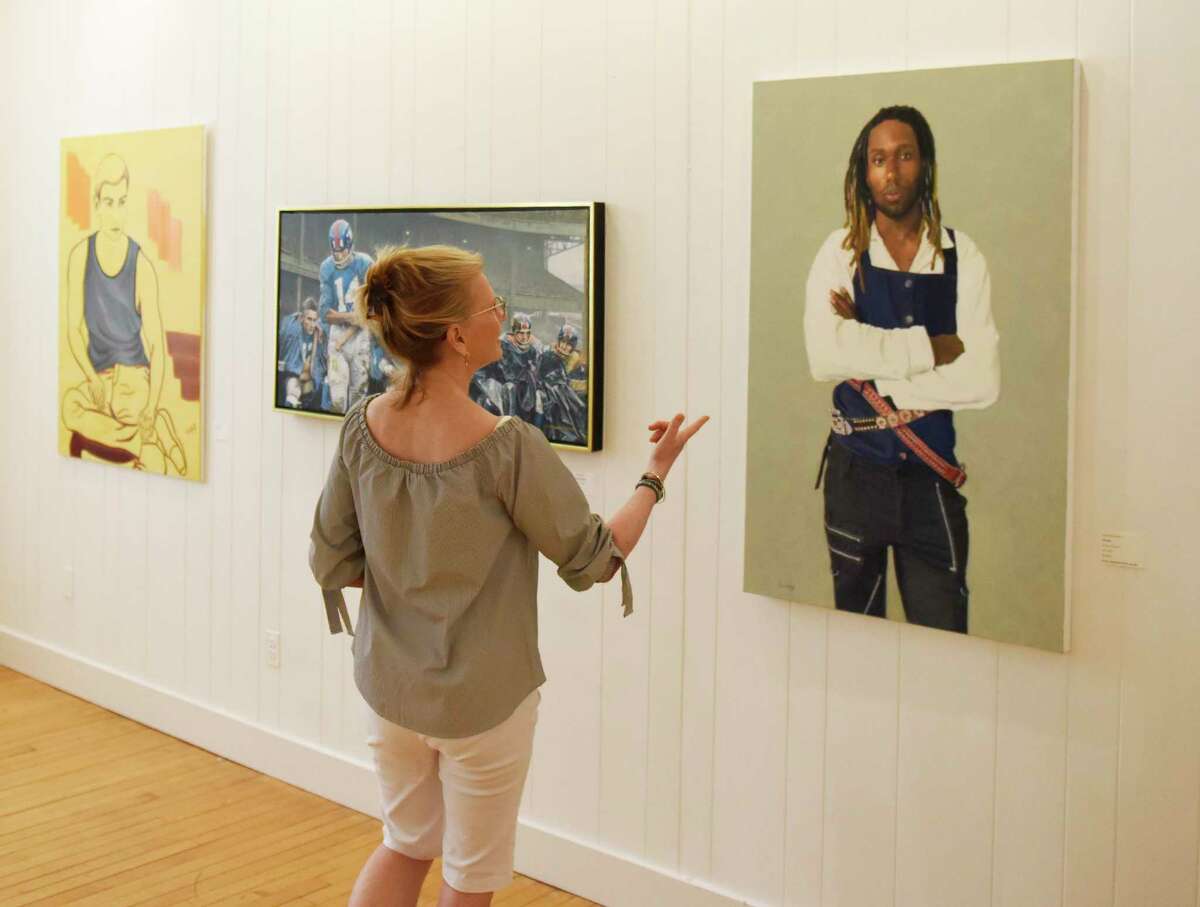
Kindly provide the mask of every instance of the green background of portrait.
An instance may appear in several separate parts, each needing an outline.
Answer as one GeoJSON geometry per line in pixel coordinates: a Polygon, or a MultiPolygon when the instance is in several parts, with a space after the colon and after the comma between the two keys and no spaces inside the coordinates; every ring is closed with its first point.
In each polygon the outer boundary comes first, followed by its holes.
{"type": "MultiPolygon", "coordinates": [[[[805,282],[815,254],[830,232],[844,223],[842,188],[849,152],[862,125],[881,107],[906,103],[922,110],[935,136],[943,224],[966,232],[985,254],[991,278],[991,303],[1000,338],[1002,385],[998,402],[986,410],[956,413],[959,458],[968,468],[970,628],[970,635],[1057,651],[1067,649],[1066,559],[1076,90],[1074,61],[1054,61],[755,83],[754,89],[749,392],[745,590],[749,592],[830,608],[834,607],[821,492],[813,488],[829,421],[833,384],[813,381],[804,351],[805,282]]],[[[889,558],[888,617],[904,619],[889,558]]]]}

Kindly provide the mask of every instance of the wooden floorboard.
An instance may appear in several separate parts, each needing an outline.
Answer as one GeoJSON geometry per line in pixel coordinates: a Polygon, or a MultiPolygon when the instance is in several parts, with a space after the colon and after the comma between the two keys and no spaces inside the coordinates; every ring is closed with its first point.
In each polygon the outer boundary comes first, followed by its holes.
{"type": "MultiPolygon", "coordinates": [[[[360,867],[381,840],[378,821],[238,765],[0,666],[0,905],[97,905],[103,907],[187,904],[344,905],[360,867]]],[[[494,907],[588,907],[592,902],[518,875],[512,885],[495,894],[494,907]]],[[[434,907],[440,885],[440,863],[435,863],[420,897],[419,907],[434,907]]]]}

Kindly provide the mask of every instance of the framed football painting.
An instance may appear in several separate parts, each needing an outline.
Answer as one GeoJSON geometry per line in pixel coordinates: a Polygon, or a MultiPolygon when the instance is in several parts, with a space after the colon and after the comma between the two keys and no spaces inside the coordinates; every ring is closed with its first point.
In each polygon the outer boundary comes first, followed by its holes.
{"type": "Polygon", "coordinates": [[[552,204],[370,208],[297,208],[279,210],[275,307],[276,347],[273,407],[280,411],[338,419],[362,397],[385,390],[404,373],[404,362],[394,361],[367,329],[353,322],[354,299],[379,249],[391,246],[452,245],[482,254],[486,275],[503,303],[500,359],[481,368],[472,376],[470,395],[493,414],[518,417],[538,427],[552,444],[569,450],[597,451],[602,444],[604,206],[599,202],[552,204]]]}

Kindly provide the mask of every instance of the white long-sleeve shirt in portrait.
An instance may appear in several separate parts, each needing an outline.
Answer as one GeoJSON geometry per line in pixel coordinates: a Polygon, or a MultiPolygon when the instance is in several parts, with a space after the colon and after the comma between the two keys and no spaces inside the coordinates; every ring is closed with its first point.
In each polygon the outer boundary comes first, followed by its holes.
{"type": "MultiPolygon", "coordinates": [[[[997,401],[1000,385],[999,336],[991,313],[989,276],[985,257],[964,232],[955,230],[955,241],[944,227],[941,232],[942,250],[958,246],[956,324],[965,351],[953,363],[935,367],[929,338],[923,325],[888,330],[838,316],[831,305],[830,292],[840,289],[854,295],[853,253],[841,247],[848,230],[844,228],[832,232],[815,256],[806,284],[805,339],[811,373],[817,381],[874,380],[880,393],[891,397],[897,409],[983,409],[997,401]]],[[[944,274],[944,257],[934,258],[934,248],[924,232],[909,273],[944,274]]],[[[899,271],[876,227],[872,224],[869,251],[871,263],[877,268],[899,271]]]]}

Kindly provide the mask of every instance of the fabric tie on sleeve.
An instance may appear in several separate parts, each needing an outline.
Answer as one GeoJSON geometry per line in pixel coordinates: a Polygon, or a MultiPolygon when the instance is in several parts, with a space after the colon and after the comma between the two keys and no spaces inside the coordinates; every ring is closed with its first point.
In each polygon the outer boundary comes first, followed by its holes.
{"type": "Polygon", "coordinates": [[[620,564],[622,595],[622,601],[623,617],[628,617],[633,611],[633,596],[631,583],[627,567],[624,559],[621,559],[620,564]]]}
{"type": "Polygon", "coordinates": [[[351,636],[355,636],[342,589],[323,589],[322,591],[330,633],[335,634],[341,633],[343,629],[351,636]]]}

